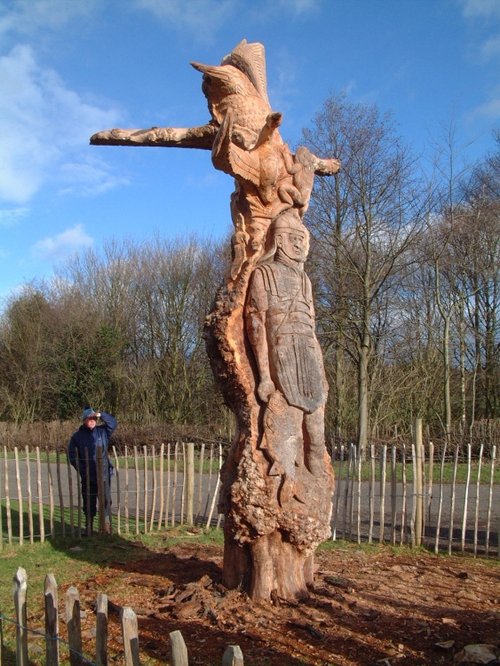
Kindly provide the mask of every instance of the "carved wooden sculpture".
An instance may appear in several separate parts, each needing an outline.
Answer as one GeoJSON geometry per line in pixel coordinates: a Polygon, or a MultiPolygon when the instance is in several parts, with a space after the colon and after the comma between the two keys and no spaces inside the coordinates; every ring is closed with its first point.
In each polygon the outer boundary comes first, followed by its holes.
{"type": "Polygon", "coordinates": [[[264,47],[242,41],[217,67],[192,63],[203,75],[203,89],[212,119],[205,126],[194,128],[152,128],[148,130],[107,130],[94,135],[90,143],[97,145],[171,146],[210,149],[214,166],[235,178],[235,191],[231,198],[231,213],[234,226],[232,267],[207,319],[205,332],[208,355],[226,401],[236,415],[238,431],[222,469],[221,509],[225,517],[224,528],[225,536],[223,581],[229,588],[241,586],[256,600],[266,600],[275,596],[292,599],[307,595],[307,586],[313,582],[313,554],[318,544],[329,536],[334,478],[324,439],[324,412],[327,390],[321,352],[315,333],[315,322],[310,281],[303,269],[309,246],[309,234],[301,219],[307,209],[315,175],[334,175],[341,168],[337,159],[320,159],[303,146],[294,155],[279,135],[282,114],[272,111],[267,98],[264,47]]]}

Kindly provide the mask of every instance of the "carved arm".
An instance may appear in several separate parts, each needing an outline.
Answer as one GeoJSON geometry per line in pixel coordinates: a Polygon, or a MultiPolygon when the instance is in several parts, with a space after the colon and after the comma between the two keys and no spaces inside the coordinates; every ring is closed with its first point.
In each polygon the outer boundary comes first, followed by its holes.
{"type": "Polygon", "coordinates": [[[212,123],[207,123],[206,125],[188,128],[154,127],[147,129],[116,129],[104,130],[93,135],[90,139],[90,144],[95,145],[174,147],[193,148],[211,150],[218,127],[212,123]]]}

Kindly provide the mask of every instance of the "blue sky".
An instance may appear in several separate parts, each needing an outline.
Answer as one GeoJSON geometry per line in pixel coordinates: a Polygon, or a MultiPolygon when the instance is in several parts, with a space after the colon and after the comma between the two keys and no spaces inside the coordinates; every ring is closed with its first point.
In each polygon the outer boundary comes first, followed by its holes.
{"type": "Polygon", "coordinates": [[[191,126],[205,123],[209,119],[199,73],[189,66],[191,60],[215,65],[243,38],[264,43],[266,49],[269,98],[274,109],[285,114],[280,133],[291,146],[298,145],[303,127],[309,126],[328,95],[345,91],[350,101],[377,104],[381,111],[392,111],[400,134],[418,154],[431,155],[431,147],[454,124],[457,144],[471,163],[494,147],[492,129],[500,127],[500,0],[197,0],[0,0],[0,304],[26,282],[48,277],[73,254],[113,239],[146,240],[158,235],[166,237],[223,237],[230,229],[229,200],[233,180],[212,168],[209,152],[164,148],[90,147],[89,138],[94,132],[112,127],[191,126]]]}

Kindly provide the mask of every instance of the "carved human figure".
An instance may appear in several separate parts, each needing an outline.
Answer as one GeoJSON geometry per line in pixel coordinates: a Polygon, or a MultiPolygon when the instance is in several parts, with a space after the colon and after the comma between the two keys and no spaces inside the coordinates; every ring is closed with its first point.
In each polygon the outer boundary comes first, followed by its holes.
{"type": "Polygon", "coordinates": [[[232,260],[230,271],[230,276],[232,280],[235,280],[239,274],[246,259],[246,248],[249,238],[249,236],[245,229],[245,224],[243,215],[237,211],[233,219],[233,222],[235,226],[235,230],[231,240],[232,260]]]}
{"type": "Polygon", "coordinates": [[[265,425],[274,424],[273,433],[281,433],[287,442],[282,442],[279,435],[270,437],[274,450],[271,457],[286,475],[285,481],[293,477],[295,466],[300,465],[302,452],[305,465],[312,475],[321,475],[324,470],[325,447],[324,438],[324,407],[327,396],[327,386],[320,347],[315,332],[315,320],[311,284],[304,267],[309,247],[309,235],[296,210],[288,209],[273,221],[268,232],[271,248],[266,258],[254,270],[249,287],[245,313],[247,334],[255,357],[258,373],[257,396],[266,406],[265,425]]]}

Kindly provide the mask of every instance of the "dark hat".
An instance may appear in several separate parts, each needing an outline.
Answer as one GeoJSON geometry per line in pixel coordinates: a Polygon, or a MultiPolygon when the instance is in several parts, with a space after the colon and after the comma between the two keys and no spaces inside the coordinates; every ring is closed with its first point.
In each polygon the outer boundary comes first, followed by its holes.
{"type": "Polygon", "coordinates": [[[83,410],[82,415],[82,421],[84,421],[88,418],[92,416],[97,416],[97,413],[92,408],[88,407],[87,407],[83,410]]]}

